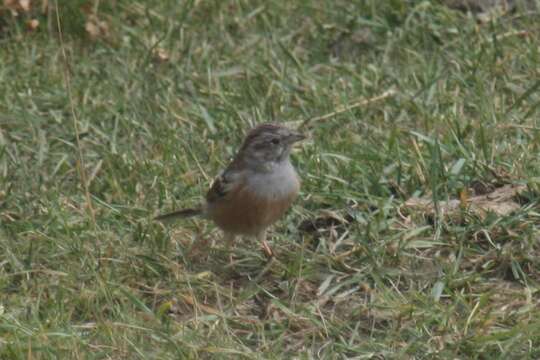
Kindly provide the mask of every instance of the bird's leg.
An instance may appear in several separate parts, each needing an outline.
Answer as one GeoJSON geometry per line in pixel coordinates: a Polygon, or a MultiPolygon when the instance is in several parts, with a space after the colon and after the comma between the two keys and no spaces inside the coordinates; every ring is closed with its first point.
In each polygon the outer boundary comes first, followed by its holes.
{"type": "Polygon", "coordinates": [[[226,243],[227,245],[227,249],[230,250],[230,249],[234,244],[236,236],[234,234],[225,232],[224,235],[223,239],[226,243]]]}
{"type": "Polygon", "coordinates": [[[267,236],[266,229],[265,229],[258,233],[256,237],[258,242],[260,242],[265,255],[270,258],[274,255],[272,250],[266,240],[266,234],[267,236]]]}
{"type": "Polygon", "coordinates": [[[264,275],[268,273],[274,264],[276,259],[272,250],[266,240],[266,229],[258,233],[256,237],[261,244],[262,249],[265,255],[267,256],[268,260],[264,267],[257,275],[253,280],[256,283],[260,281],[264,275]]]}
{"type": "Polygon", "coordinates": [[[223,240],[226,242],[227,251],[229,252],[229,261],[231,266],[232,266],[234,262],[233,260],[232,251],[231,250],[234,245],[235,240],[236,236],[234,234],[225,232],[223,240]]]}

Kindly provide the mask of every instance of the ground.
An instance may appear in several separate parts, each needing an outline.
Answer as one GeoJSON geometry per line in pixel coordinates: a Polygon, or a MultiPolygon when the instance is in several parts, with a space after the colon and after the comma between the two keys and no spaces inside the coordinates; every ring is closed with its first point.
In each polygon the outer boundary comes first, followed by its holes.
{"type": "Polygon", "coordinates": [[[0,358],[5,359],[228,359],[233,358],[298,359],[540,359],[539,139],[540,33],[538,12],[520,7],[481,18],[434,1],[159,1],[88,2],[79,0],[52,4],[47,12],[0,13],[0,292],[0,358]],[[270,260],[255,240],[245,238],[229,251],[214,225],[198,219],[164,225],[151,221],[156,214],[199,204],[216,173],[232,158],[248,128],[264,121],[282,122],[310,136],[291,156],[302,178],[301,195],[289,213],[270,232],[269,242],[276,256],[270,260]]]}

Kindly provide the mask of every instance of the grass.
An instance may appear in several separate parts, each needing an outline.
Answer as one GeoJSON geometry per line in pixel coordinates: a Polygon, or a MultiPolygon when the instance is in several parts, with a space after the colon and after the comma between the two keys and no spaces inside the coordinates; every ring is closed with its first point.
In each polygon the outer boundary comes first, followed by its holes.
{"type": "Polygon", "coordinates": [[[0,292],[0,357],[7,359],[91,358],[134,359],[222,358],[529,359],[540,358],[540,264],[538,123],[540,63],[538,12],[515,12],[480,25],[473,16],[453,11],[436,2],[366,2],[289,1],[211,1],[111,2],[100,14],[109,32],[93,42],[79,23],[62,19],[72,95],[66,90],[65,63],[53,20],[44,18],[38,32],[26,32],[20,21],[4,16],[4,32],[0,41],[0,292]],[[232,158],[246,130],[256,123],[269,120],[304,126],[311,139],[292,155],[303,180],[302,194],[291,212],[270,233],[276,259],[269,264],[258,244],[246,239],[235,248],[236,267],[228,267],[229,255],[216,228],[203,221],[185,221],[166,228],[150,220],[156,213],[198,204],[216,173],[232,158]],[[454,218],[403,207],[411,196],[429,196],[436,203],[494,189],[506,184],[525,184],[528,189],[516,198],[520,209],[504,215],[480,215],[463,209],[454,218]],[[392,95],[362,106],[350,105],[391,91],[392,95]],[[268,272],[258,279],[254,278],[266,265],[268,272]],[[346,111],[316,120],[339,109],[346,111]]]}

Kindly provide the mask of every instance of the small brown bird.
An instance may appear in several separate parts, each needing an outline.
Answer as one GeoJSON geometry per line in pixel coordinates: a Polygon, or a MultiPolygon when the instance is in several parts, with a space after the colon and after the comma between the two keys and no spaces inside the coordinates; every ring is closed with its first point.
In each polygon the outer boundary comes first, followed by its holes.
{"type": "Polygon", "coordinates": [[[266,229],[274,223],[286,212],[298,195],[300,184],[299,178],[289,158],[293,144],[306,138],[303,135],[278,124],[264,123],[250,130],[237,154],[229,165],[214,181],[206,196],[206,202],[198,208],[192,209],[184,209],[156,217],[156,220],[163,221],[178,218],[184,218],[198,215],[212,220],[218,227],[224,231],[226,241],[231,245],[237,235],[244,235],[255,236],[267,249],[266,238],[266,229]]]}

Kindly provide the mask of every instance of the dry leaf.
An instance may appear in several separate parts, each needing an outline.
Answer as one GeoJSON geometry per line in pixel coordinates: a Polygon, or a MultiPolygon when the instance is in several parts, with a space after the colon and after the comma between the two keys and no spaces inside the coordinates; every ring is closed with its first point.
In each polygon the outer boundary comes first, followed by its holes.
{"type": "Polygon", "coordinates": [[[154,48],[153,54],[154,60],[159,63],[164,63],[170,60],[170,56],[168,52],[164,49],[160,48],[156,48],[155,50],[154,48]]]}
{"type": "Polygon", "coordinates": [[[519,1],[509,0],[444,0],[443,3],[447,6],[454,9],[465,12],[470,12],[476,16],[477,20],[481,23],[488,23],[495,20],[500,17],[508,14],[516,10],[523,9],[527,11],[535,11],[538,7],[534,0],[519,1]]]}
{"type": "Polygon", "coordinates": [[[20,9],[24,11],[24,12],[28,12],[30,9],[30,0],[19,0],[18,2],[20,9]]]}
{"type": "Polygon", "coordinates": [[[31,8],[31,1],[29,0],[4,0],[3,3],[3,7],[10,10],[13,16],[17,16],[21,12],[29,12],[31,8]]]}
{"type": "Polygon", "coordinates": [[[340,215],[338,212],[329,210],[321,210],[321,215],[314,219],[308,219],[303,221],[299,226],[300,231],[310,233],[315,233],[337,227],[341,226],[345,226],[354,220],[352,216],[346,213],[345,216],[340,215]]]}
{"type": "Polygon", "coordinates": [[[186,303],[206,313],[216,315],[221,315],[220,311],[214,308],[196,301],[192,296],[188,295],[180,295],[184,301],[186,303]]]}
{"type": "Polygon", "coordinates": [[[89,34],[90,38],[95,39],[99,37],[99,30],[98,26],[94,23],[90,21],[87,21],[85,25],[85,29],[88,34],[89,34]]]}
{"type": "Polygon", "coordinates": [[[98,19],[95,15],[90,15],[88,19],[85,24],[85,29],[88,34],[92,40],[96,40],[96,39],[108,36],[109,32],[108,26],[106,22],[98,19]]]}
{"type": "MultiPolygon", "coordinates": [[[[438,203],[439,211],[442,216],[452,216],[457,214],[461,209],[465,209],[479,216],[484,217],[490,212],[503,216],[519,209],[520,205],[513,198],[527,187],[524,185],[513,185],[509,184],[496,189],[492,192],[477,196],[469,197],[464,194],[460,194],[460,199],[452,199],[448,201],[441,201],[438,203]]],[[[420,198],[414,197],[407,200],[404,205],[407,208],[425,213],[431,215],[435,214],[435,207],[433,203],[431,195],[420,198]]]]}
{"type": "Polygon", "coordinates": [[[36,19],[30,19],[26,24],[27,30],[32,31],[36,30],[37,29],[39,25],[39,21],[36,19]]]}

